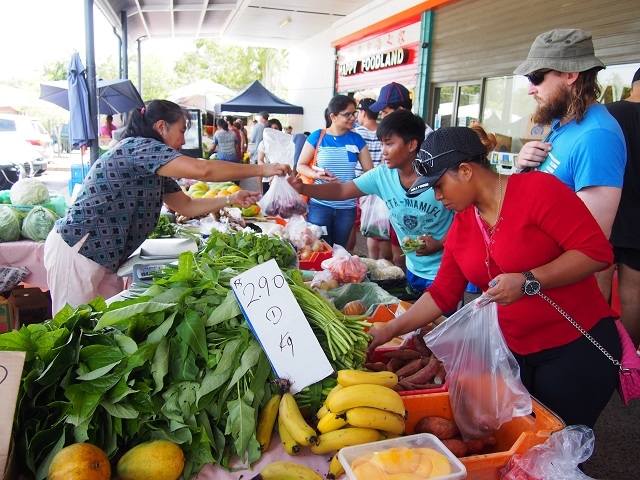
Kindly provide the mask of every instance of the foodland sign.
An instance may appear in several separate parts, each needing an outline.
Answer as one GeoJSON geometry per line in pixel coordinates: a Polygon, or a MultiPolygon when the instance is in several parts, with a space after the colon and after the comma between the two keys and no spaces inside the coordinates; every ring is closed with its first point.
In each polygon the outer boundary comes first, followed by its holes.
{"type": "Polygon", "coordinates": [[[339,76],[346,76],[383,69],[396,66],[401,65],[407,62],[409,57],[407,49],[399,48],[394,50],[369,56],[361,60],[353,60],[339,64],[339,76]]]}

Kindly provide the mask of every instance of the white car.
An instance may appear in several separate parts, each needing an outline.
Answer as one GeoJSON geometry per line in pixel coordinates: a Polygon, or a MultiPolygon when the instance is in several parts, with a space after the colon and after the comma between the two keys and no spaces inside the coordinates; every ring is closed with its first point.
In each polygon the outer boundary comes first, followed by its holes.
{"type": "Polygon", "coordinates": [[[47,170],[48,163],[35,148],[26,141],[14,134],[6,133],[0,133],[0,162],[5,165],[13,164],[19,169],[21,178],[28,177],[39,176],[47,170]]]}
{"type": "Polygon", "coordinates": [[[51,137],[40,121],[34,118],[22,115],[4,114],[0,114],[0,137],[8,134],[17,135],[28,142],[39,152],[40,156],[47,160],[53,156],[53,151],[51,137]]]}

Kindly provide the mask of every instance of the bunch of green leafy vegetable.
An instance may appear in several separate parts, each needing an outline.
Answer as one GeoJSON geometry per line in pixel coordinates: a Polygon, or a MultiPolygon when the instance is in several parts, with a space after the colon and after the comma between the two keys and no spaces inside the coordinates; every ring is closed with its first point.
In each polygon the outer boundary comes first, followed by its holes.
{"type": "Polygon", "coordinates": [[[168,215],[161,214],[158,219],[157,225],[151,234],[147,237],[152,239],[156,238],[163,238],[174,237],[176,230],[176,224],[172,222],[168,215]]]}
{"type": "MultiPolygon", "coordinates": [[[[189,480],[211,461],[228,468],[230,457],[237,456],[249,465],[261,456],[255,433],[259,409],[271,396],[273,374],[268,359],[252,334],[229,287],[230,278],[273,257],[284,267],[296,259],[289,242],[252,233],[227,234],[214,232],[198,255],[188,252],[181,254],[177,265],[168,265],[154,274],[154,284],[147,289],[135,292],[136,297],[106,305],[100,297],[76,309],[66,306],[50,321],[0,335],[0,350],[25,350],[27,354],[14,426],[17,456],[23,472],[32,471],[37,480],[44,479],[53,456],[67,444],[87,441],[104,449],[115,462],[131,446],[150,439],[166,438],[180,445],[186,458],[183,476],[189,480]]],[[[348,357],[355,361],[363,354],[363,330],[364,323],[323,308],[325,315],[337,317],[333,320],[323,319],[325,326],[336,322],[348,324],[348,337],[340,327],[314,328],[327,355],[334,357],[327,342],[347,342],[361,354],[348,357]]],[[[314,412],[322,402],[330,383],[323,381],[309,387],[297,395],[314,412]]],[[[292,290],[300,290],[299,271],[288,271],[292,290]]]]}

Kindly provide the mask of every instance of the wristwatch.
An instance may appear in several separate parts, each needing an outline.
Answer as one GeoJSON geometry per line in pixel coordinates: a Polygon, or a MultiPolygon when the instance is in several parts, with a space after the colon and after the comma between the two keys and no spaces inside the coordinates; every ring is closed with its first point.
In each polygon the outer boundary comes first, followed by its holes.
{"type": "Polygon", "coordinates": [[[521,273],[525,276],[525,281],[522,286],[522,291],[527,295],[533,296],[537,294],[541,289],[541,285],[539,281],[535,278],[531,271],[525,271],[521,273]]]}

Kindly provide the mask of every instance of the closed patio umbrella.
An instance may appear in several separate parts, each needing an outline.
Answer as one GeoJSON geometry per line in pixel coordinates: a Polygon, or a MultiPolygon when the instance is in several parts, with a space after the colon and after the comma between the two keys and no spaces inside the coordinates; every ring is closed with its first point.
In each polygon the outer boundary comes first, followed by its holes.
{"type": "Polygon", "coordinates": [[[96,134],[89,109],[88,90],[85,74],[85,69],[79,55],[76,51],[72,56],[69,67],[68,76],[68,109],[70,113],[69,131],[69,139],[71,144],[75,147],[86,147],[92,140],[96,138],[96,134]]]}

